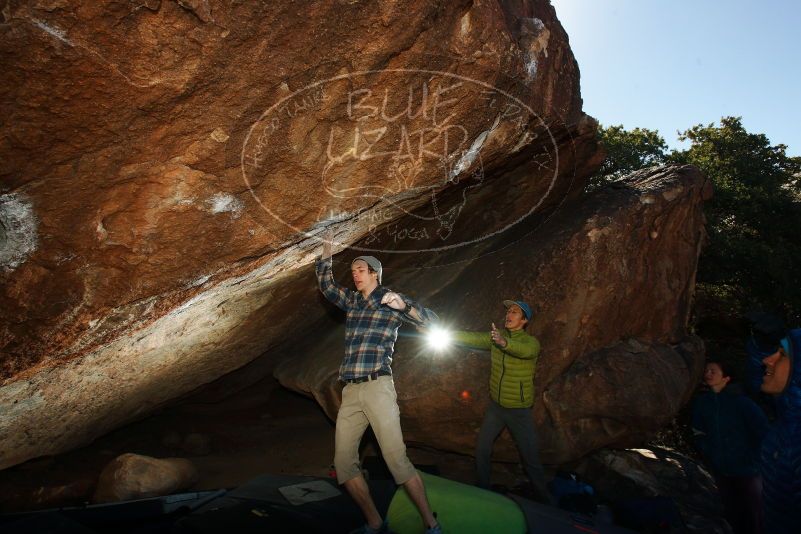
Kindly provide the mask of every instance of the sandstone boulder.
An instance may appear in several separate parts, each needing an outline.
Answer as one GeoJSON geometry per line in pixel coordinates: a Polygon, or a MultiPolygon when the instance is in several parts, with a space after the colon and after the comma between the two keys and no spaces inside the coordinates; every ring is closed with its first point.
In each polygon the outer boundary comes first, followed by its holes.
{"type": "MultiPolygon", "coordinates": [[[[491,322],[501,323],[503,299],[521,298],[533,304],[536,313],[530,329],[543,343],[535,380],[537,400],[532,414],[540,431],[542,457],[547,463],[567,462],[603,445],[634,445],[669,421],[690,396],[700,377],[704,353],[702,341],[686,332],[698,258],[704,234],[702,204],[711,193],[708,183],[693,166],[673,166],[637,172],[614,186],[588,196],[577,207],[561,211],[514,242],[469,260],[440,267],[393,268],[392,259],[384,272],[385,285],[414,297],[437,312],[453,328],[489,331],[491,322]]],[[[471,454],[488,398],[489,360],[486,353],[459,350],[438,354],[427,348],[411,329],[398,340],[393,367],[405,436],[409,441],[471,454]]],[[[341,385],[337,383],[337,370],[343,354],[344,327],[334,318],[315,328],[322,336],[295,340],[282,349],[286,355],[274,373],[283,385],[314,396],[333,419],[339,404],[341,385]]],[[[513,460],[518,456],[509,438],[496,442],[497,457],[513,460]]],[[[349,258],[335,259],[335,269],[346,270],[349,258]]]]}
{"type": "Polygon", "coordinates": [[[732,531],[726,521],[722,519],[723,509],[713,478],[703,467],[689,457],[666,448],[618,450],[602,449],[589,455],[576,465],[576,472],[592,484],[602,499],[615,503],[630,500],[657,497],[665,497],[675,502],[688,532],[728,534],[732,531]]]}
{"type": "Polygon", "coordinates": [[[143,3],[29,2],[8,3],[0,12],[0,61],[6,74],[0,82],[0,401],[0,468],[81,445],[271,351],[326,314],[316,299],[309,266],[324,226],[337,229],[337,242],[384,250],[447,252],[423,254],[435,263],[455,255],[464,242],[493,242],[496,234],[511,238],[523,217],[546,217],[578,194],[602,157],[595,140],[595,122],[582,113],[577,66],[552,6],[547,0],[470,2],[347,2],[328,0],[303,7],[289,0],[261,3],[148,1],[143,3]]]}
{"type": "Polygon", "coordinates": [[[93,498],[94,503],[124,501],[171,494],[187,489],[196,481],[198,474],[196,469],[190,461],[182,458],[171,458],[159,459],[130,453],[126,453],[112,460],[101,472],[93,498]]]}

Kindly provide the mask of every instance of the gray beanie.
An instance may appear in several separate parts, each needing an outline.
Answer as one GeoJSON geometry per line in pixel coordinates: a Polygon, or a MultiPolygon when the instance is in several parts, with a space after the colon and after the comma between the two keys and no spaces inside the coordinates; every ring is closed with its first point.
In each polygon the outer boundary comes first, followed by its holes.
{"type": "Polygon", "coordinates": [[[382,265],[380,261],[376,258],[372,256],[360,256],[352,259],[351,265],[357,261],[361,260],[367,263],[370,268],[377,273],[378,284],[381,284],[382,280],[382,265]]]}

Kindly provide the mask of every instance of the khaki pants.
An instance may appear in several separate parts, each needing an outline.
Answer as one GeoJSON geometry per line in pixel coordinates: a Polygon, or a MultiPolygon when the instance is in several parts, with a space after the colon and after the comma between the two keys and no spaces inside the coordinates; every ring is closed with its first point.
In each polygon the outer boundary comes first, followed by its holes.
{"type": "Polygon", "coordinates": [[[407,456],[400,425],[400,416],[394,382],[391,376],[381,376],[374,380],[345,386],[342,393],[342,402],[337,416],[335,438],[335,456],[334,460],[338,482],[343,483],[361,474],[359,462],[359,444],[367,426],[371,426],[379,444],[383,457],[396,483],[400,485],[406,482],[417,473],[407,456]]]}

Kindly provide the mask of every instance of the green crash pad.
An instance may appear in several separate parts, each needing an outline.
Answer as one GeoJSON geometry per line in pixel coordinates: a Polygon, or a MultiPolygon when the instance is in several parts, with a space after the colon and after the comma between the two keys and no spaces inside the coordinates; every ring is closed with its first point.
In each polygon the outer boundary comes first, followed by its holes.
{"type": "MultiPolygon", "coordinates": [[[[493,492],[432,475],[420,472],[432,510],[436,512],[444,532],[457,532],[461,534],[485,534],[490,532],[509,534],[525,534],[527,530],[526,521],[523,513],[515,502],[508,498],[493,492]]],[[[397,534],[423,534],[425,529],[418,511],[404,489],[399,487],[392,499],[387,514],[390,529],[397,534]]]]}

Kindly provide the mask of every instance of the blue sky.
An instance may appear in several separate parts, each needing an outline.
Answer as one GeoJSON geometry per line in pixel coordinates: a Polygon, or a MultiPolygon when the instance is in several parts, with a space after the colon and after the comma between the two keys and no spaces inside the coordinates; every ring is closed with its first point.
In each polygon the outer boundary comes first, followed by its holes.
{"type": "Polygon", "coordinates": [[[742,116],[744,126],[750,133],[766,133],[772,144],[785,143],[789,155],[801,156],[801,2],[794,0],[764,0],[760,2],[731,0],[552,0],[559,19],[567,32],[581,72],[581,88],[585,111],[605,125],[622,124],[628,129],[642,127],[658,130],[672,148],[681,147],[675,132],[700,123],[718,122],[721,116],[742,116]]]}

